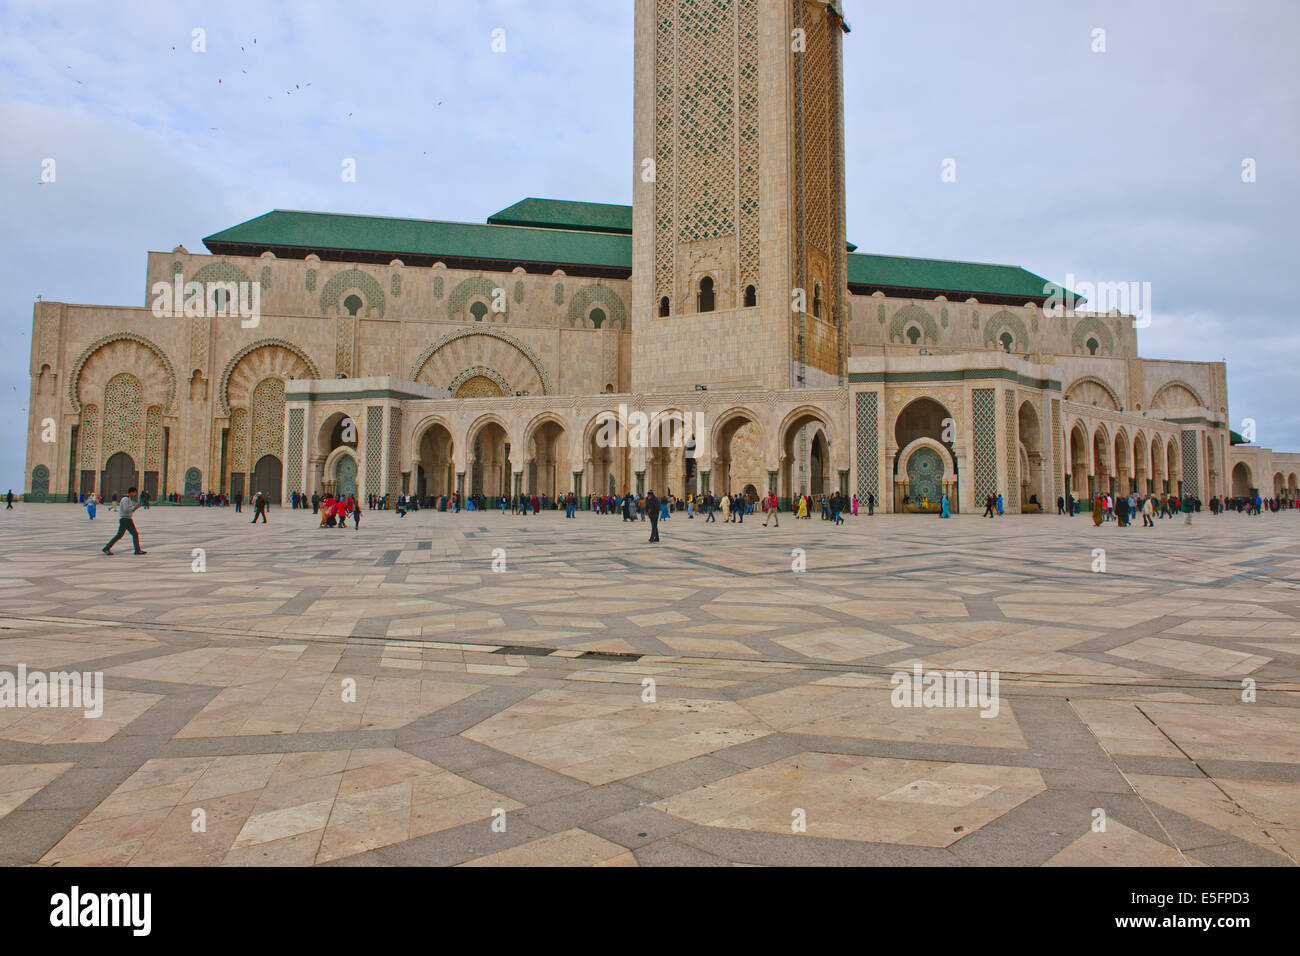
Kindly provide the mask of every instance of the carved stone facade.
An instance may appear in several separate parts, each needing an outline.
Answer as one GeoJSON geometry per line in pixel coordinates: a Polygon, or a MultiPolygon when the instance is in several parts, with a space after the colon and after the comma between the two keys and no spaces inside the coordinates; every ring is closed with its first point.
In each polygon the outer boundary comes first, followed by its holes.
{"type": "MultiPolygon", "coordinates": [[[[924,509],[946,492],[958,511],[979,510],[984,495],[1001,493],[1007,510],[1054,510],[1055,498],[1101,490],[1231,494],[1240,489],[1295,489],[1300,457],[1229,444],[1226,368],[1221,363],[1173,362],[1141,358],[1131,316],[1063,313],[1009,295],[896,289],[888,294],[850,281],[844,218],[842,24],[836,6],[816,0],[636,0],[635,177],[627,243],[606,256],[540,255],[366,245],[312,249],[305,239],[202,256],[180,249],[148,255],[143,305],[133,308],[36,302],[33,315],[28,469],[31,493],[61,500],[133,480],[158,494],[265,490],[270,496],[344,488],[362,493],[564,492],[740,490],[871,494],[883,510],[924,509]],[[696,448],[604,445],[601,423],[628,411],[685,419],[696,448]],[[154,315],[155,288],[201,282],[204,309],[164,319],[154,315]],[[261,312],[252,323],[218,309],[256,280],[261,312]]],[[[562,248],[582,226],[554,224],[546,250],[562,248]]],[[[503,248],[525,231],[502,226],[503,248]]],[[[419,223],[393,227],[394,246],[419,223]]]]}

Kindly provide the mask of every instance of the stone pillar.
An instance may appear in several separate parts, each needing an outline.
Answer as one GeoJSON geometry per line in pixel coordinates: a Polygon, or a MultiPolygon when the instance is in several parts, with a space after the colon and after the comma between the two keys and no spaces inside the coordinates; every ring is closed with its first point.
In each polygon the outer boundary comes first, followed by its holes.
{"type": "Polygon", "coordinates": [[[779,498],[779,492],[777,486],[777,482],[779,469],[774,470],[770,469],[767,470],[768,482],[768,489],[770,493],[777,493],[779,498]]]}
{"type": "Polygon", "coordinates": [[[963,451],[959,450],[956,455],[958,473],[957,478],[957,497],[958,506],[956,510],[967,513],[977,513],[982,510],[982,503],[978,509],[974,507],[974,483],[969,462],[969,455],[963,451]]]}
{"type": "Polygon", "coordinates": [[[456,471],[455,488],[455,492],[460,498],[463,505],[464,495],[464,491],[465,471],[456,471]]]}
{"type": "Polygon", "coordinates": [[[514,471],[514,496],[518,496],[522,493],[523,471],[514,471]]]}
{"type": "MultiPolygon", "coordinates": [[[[636,493],[638,497],[644,495],[645,491],[645,473],[642,469],[635,472],[636,484],[636,493]]],[[[707,485],[707,476],[708,472],[703,472],[705,479],[707,485]]]]}

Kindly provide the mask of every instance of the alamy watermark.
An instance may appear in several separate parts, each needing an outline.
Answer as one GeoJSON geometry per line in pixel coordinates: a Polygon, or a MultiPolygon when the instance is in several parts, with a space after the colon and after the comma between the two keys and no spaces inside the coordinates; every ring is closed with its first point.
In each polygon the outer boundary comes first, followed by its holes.
{"type": "Polygon", "coordinates": [[[650,414],[636,409],[629,412],[626,403],[620,403],[617,414],[607,413],[601,422],[594,440],[599,448],[683,448],[685,457],[697,458],[702,456],[706,435],[705,415],[701,412],[683,413],[673,409],[650,414]]]}
{"type": "Polygon", "coordinates": [[[1075,306],[1085,300],[1090,304],[1089,312],[1105,314],[1114,310],[1123,315],[1133,315],[1133,328],[1148,328],[1152,318],[1152,299],[1151,282],[1091,282],[1077,279],[1073,274],[1067,274],[1064,288],[1053,283],[1044,284],[1044,293],[1047,297],[1043,307],[1044,314],[1055,318],[1076,316],[1075,306]]]}
{"type": "Polygon", "coordinates": [[[241,328],[257,328],[260,324],[260,283],[255,281],[227,282],[184,282],[182,274],[177,273],[171,283],[160,281],[153,284],[150,293],[154,296],[151,306],[153,315],[158,318],[197,317],[241,317],[241,328]]]}
{"type": "Polygon", "coordinates": [[[85,717],[92,720],[103,714],[103,672],[54,672],[28,671],[25,665],[18,665],[17,674],[7,671],[0,671],[0,708],[65,708],[82,709],[85,717]]]}
{"type": "Polygon", "coordinates": [[[996,718],[1000,708],[998,692],[999,684],[999,672],[949,671],[924,671],[920,664],[915,664],[912,672],[898,671],[889,678],[894,689],[891,693],[891,703],[896,707],[938,708],[979,707],[981,718],[996,718]]]}

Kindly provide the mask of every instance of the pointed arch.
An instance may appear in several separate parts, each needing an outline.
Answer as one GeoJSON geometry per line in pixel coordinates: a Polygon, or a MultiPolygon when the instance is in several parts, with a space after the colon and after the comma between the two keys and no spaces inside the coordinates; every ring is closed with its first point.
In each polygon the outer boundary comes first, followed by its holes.
{"type": "Polygon", "coordinates": [[[1114,337],[1105,324],[1095,316],[1089,316],[1076,324],[1071,337],[1071,347],[1074,354],[1087,354],[1086,342],[1090,338],[1095,338],[1099,345],[1097,355],[1114,355],[1114,337]]]}
{"type": "Polygon", "coordinates": [[[229,416],[231,412],[228,390],[231,376],[237,366],[245,357],[262,348],[275,347],[284,349],[292,353],[306,365],[310,372],[310,377],[317,380],[321,377],[318,366],[304,350],[295,344],[286,340],[277,338],[267,338],[250,343],[239,350],[228,360],[223,369],[218,387],[218,402],[220,411],[223,416],[229,416]]]}
{"type": "Polygon", "coordinates": [[[611,287],[601,284],[590,284],[582,288],[571,298],[568,311],[568,320],[570,327],[584,323],[594,307],[598,306],[607,312],[608,317],[602,327],[616,326],[626,329],[626,307],[622,300],[611,287]]]}
{"type": "MultiPolygon", "coordinates": [[[[338,307],[340,298],[344,292],[350,289],[358,289],[364,297],[366,307],[375,309],[378,316],[383,317],[386,305],[383,291],[378,281],[367,273],[357,269],[347,269],[332,276],[324,285],[320,297],[321,315],[327,314],[328,307],[338,307]]],[[[362,319],[366,316],[358,314],[362,319]]]]}
{"type": "Polygon", "coordinates": [[[167,380],[167,395],[164,410],[169,413],[174,407],[176,387],[176,375],[173,365],[163,350],[155,343],[146,337],[130,331],[120,331],[102,337],[94,341],[83,350],[74,364],[68,381],[69,397],[74,411],[80,413],[81,405],[78,395],[79,380],[86,364],[93,355],[103,347],[118,341],[131,341],[143,346],[153,352],[163,365],[167,380]]]}
{"type": "Polygon", "coordinates": [[[984,322],[983,341],[986,348],[996,349],[1003,331],[1011,333],[1013,340],[1013,348],[1008,351],[1023,352],[1029,349],[1029,334],[1024,322],[1012,312],[1004,309],[991,316],[984,322]]]}
{"type": "Polygon", "coordinates": [[[486,336],[508,344],[518,350],[531,366],[542,384],[543,394],[553,394],[554,390],[550,377],[545,367],[530,347],[518,338],[502,330],[489,327],[466,327],[445,334],[421,352],[410,368],[408,378],[412,381],[421,381],[420,376],[425,366],[439,350],[456,341],[471,336],[486,336]]]}
{"type": "Polygon", "coordinates": [[[920,328],[923,338],[922,344],[936,344],[938,337],[938,327],[933,317],[923,308],[915,304],[909,304],[897,310],[890,322],[889,331],[889,341],[903,343],[907,342],[905,335],[908,326],[914,324],[920,328]]]}
{"type": "Polygon", "coordinates": [[[1090,404],[1087,400],[1076,397],[1076,390],[1082,388],[1085,398],[1089,392],[1096,394],[1096,389],[1100,389],[1111,401],[1111,410],[1119,411],[1122,407],[1122,403],[1118,394],[1110,385],[1100,378],[1093,376],[1083,376],[1070,384],[1064,391],[1066,400],[1080,404],[1090,404]],[[1095,386],[1095,390],[1088,388],[1088,385],[1095,386]]]}
{"type": "Polygon", "coordinates": [[[504,293],[504,287],[483,276],[465,278],[453,288],[448,298],[448,319],[452,321],[461,321],[459,314],[464,312],[469,302],[476,298],[485,298],[490,302],[497,297],[504,308],[501,313],[490,312],[489,314],[500,316],[500,322],[508,319],[509,309],[508,297],[503,294],[498,297],[494,294],[500,288],[504,293]]]}

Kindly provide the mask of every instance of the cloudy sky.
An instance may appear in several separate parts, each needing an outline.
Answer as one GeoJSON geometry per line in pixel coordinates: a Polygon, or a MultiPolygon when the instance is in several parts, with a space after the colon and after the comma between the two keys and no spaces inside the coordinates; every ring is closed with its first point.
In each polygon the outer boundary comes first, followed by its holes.
{"type": "MultiPolygon", "coordinates": [[[[632,0],[406,0],[402,2],[32,2],[8,0],[0,8],[0,317],[7,346],[0,360],[0,488],[22,487],[33,300],[143,306],[147,250],[202,250],[201,237],[278,207],[475,222],[527,195],[626,203],[632,198],[632,0]],[[342,159],[356,159],[357,182],[340,181],[342,159]],[[41,184],[42,161],[55,159],[56,182],[41,184]],[[206,52],[192,52],[194,29],[206,31],[206,52]],[[492,52],[493,30],[505,30],[505,53],[492,52]]],[[[1232,424],[1254,418],[1260,444],[1300,451],[1300,332],[1286,277],[1299,274],[1300,118],[1300,5],[1293,2],[1066,2],[1062,0],[845,0],[852,31],[845,45],[849,237],[862,251],[1019,264],[1048,278],[1151,282],[1153,322],[1138,335],[1145,356],[1228,361],[1232,424]],[[956,160],[956,183],[940,179],[945,159],[956,160]],[[1255,160],[1256,182],[1241,181],[1245,159],[1255,160]],[[1094,52],[1097,29],[1104,30],[1105,52],[1094,52]]]]}

